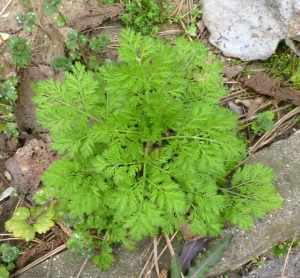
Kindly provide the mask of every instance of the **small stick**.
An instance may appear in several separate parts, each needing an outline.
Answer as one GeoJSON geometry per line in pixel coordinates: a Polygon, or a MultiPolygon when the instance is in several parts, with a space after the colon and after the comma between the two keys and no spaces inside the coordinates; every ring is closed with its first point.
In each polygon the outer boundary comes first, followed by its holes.
{"type": "MultiPolygon", "coordinates": [[[[148,259],[147,260],[147,261],[144,266],[138,278],[141,278],[147,267],[150,261],[154,251],[152,249],[152,252],[150,254],[148,259]]],[[[159,242],[160,241],[162,236],[160,236],[158,240],[158,244],[159,242]]],[[[151,268],[152,270],[152,267],[151,268]]]]}
{"type": "Polygon", "coordinates": [[[35,261],[34,262],[19,270],[13,274],[14,276],[12,277],[15,277],[20,274],[24,272],[41,262],[42,262],[52,256],[66,249],[66,244],[64,244],[62,245],[51,252],[48,253],[35,261]]]}
{"type": "Polygon", "coordinates": [[[300,112],[300,108],[299,106],[295,108],[287,114],[274,124],[274,126],[272,130],[266,132],[252,147],[249,153],[249,154],[253,154],[259,148],[265,145],[266,144],[265,140],[270,137],[272,133],[278,133],[275,131],[277,131],[282,123],[300,112]]]}
{"type": "Polygon", "coordinates": [[[285,41],[288,46],[289,46],[292,51],[294,51],[295,54],[299,57],[300,57],[300,52],[294,44],[292,40],[287,38],[285,38],[285,41]]]}
{"type": "MultiPolygon", "coordinates": [[[[158,259],[159,259],[165,251],[167,248],[167,244],[163,249],[158,256],[157,260],[158,259]]],[[[152,268],[153,268],[154,265],[153,262],[148,272],[148,274],[151,273],[152,268]]],[[[175,237],[177,235],[178,231],[176,231],[174,235],[172,237],[170,241],[172,241],[175,237]]],[[[150,256],[153,254],[153,250],[152,253],[150,256]]]]}
{"type": "Polygon", "coordinates": [[[159,277],[159,269],[158,265],[157,250],[157,245],[158,245],[157,241],[157,237],[155,236],[153,240],[153,244],[154,248],[153,249],[154,253],[153,251],[153,261],[155,265],[155,268],[157,276],[159,277]]]}
{"type": "MultiPolygon", "coordinates": [[[[45,277],[49,278],[50,276],[52,264],[52,258],[53,258],[52,256],[49,260],[47,274],[47,276],[45,277]]],[[[53,250],[53,243],[52,241],[52,245],[51,249],[53,250]]]]}
{"type": "Polygon", "coordinates": [[[175,10],[171,15],[172,16],[177,15],[180,11],[183,5],[184,1],[185,0],[181,0],[181,1],[175,10]]]}
{"type": "Polygon", "coordinates": [[[5,6],[0,13],[0,17],[11,3],[13,1],[11,0],[10,0],[5,6]]]}
{"type": "Polygon", "coordinates": [[[88,260],[86,258],[83,264],[76,277],[77,278],[79,278],[82,271],[88,260]]]}
{"type": "Polygon", "coordinates": [[[283,268],[281,277],[284,278],[284,274],[286,267],[289,255],[293,244],[296,239],[297,235],[298,236],[296,232],[295,234],[289,248],[284,264],[284,267],[283,268]]]}

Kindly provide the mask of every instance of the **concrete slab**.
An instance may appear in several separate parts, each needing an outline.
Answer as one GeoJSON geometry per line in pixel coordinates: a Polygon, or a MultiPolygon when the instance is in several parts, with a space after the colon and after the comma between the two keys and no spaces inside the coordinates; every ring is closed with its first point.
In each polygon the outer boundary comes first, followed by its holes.
{"type": "MultiPolygon", "coordinates": [[[[23,273],[18,276],[20,278],[85,278],[138,278],[148,258],[149,254],[152,250],[152,239],[146,238],[138,243],[135,250],[131,251],[125,248],[121,245],[115,246],[113,252],[115,257],[115,261],[112,265],[111,269],[107,271],[101,271],[90,261],[85,261],[85,259],[77,259],[73,258],[69,251],[63,252],[39,264],[23,273]]],[[[167,249],[164,253],[159,261],[159,269],[165,268],[169,268],[171,260],[170,252],[167,249]]],[[[182,243],[176,240],[172,241],[173,250],[177,253],[181,252],[182,248],[182,243]]],[[[167,244],[163,238],[159,244],[157,249],[159,254],[167,244]]],[[[151,277],[152,278],[158,277],[153,273],[151,277]]]]}
{"type": "MultiPolygon", "coordinates": [[[[224,229],[221,237],[223,237],[228,233],[233,233],[234,237],[229,248],[224,254],[224,256],[212,271],[208,277],[213,277],[224,272],[233,270],[246,263],[254,257],[263,253],[269,250],[276,245],[279,240],[284,241],[292,238],[295,233],[300,233],[300,130],[286,140],[278,141],[249,158],[246,162],[251,163],[260,162],[273,168],[275,173],[275,178],[273,183],[276,188],[278,193],[283,197],[284,203],[282,207],[270,213],[263,219],[256,221],[253,227],[247,231],[239,229],[233,226],[224,229]]],[[[300,267],[299,269],[299,276],[293,278],[300,277],[300,267]]]]}
{"type": "Polygon", "coordinates": [[[298,249],[293,249],[292,253],[288,256],[284,256],[279,260],[274,259],[274,260],[267,261],[264,266],[263,269],[256,269],[249,273],[250,274],[246,277],[242,277],[245,278],[274,278],[278,277],[291,278],[299,278],[300,276],[300,248],[296,248],[298,249]],[[286,267],[285,264],[285,260],[286,262],[286,267]]]}

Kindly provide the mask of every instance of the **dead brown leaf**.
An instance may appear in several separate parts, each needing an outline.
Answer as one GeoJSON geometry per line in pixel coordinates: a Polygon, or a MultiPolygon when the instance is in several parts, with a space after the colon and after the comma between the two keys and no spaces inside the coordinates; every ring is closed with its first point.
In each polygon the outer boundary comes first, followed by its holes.
{"type": "Polygon", "coordinates": [[[204,237],[200,235],[194,235],[190,232],[189,228],[190,224],[186,224],[180,223],[180,230],[183,236],[185,243],[188,243],[196,240],[201,239],[204,237]]]}
{"type": "Polygon", "coordinates": [[[97,6],[92,7],[87,10],[80,13],[75,17],[71,19],[70,18],[69,27],[80,30],[81,31],[89,29],[93,29],[97,27],[109,18],[114,21],[115,20],[119,20],[121,17],[125,12],[125,7],[124,3],[118,3],[114,4],[97,6]]]}
{"type": "Polygon", "coordinates": [[[252,89],[253,90],[260,94],[267,95],[268,95],[275,98],[275,100],[280,101],[288,101],[295,105],[300,105],[300,91],[288,88],[281,88],[281,86],[280,81],[270,79],[267,75],[263,74],[258,74],[256,75],[252,75],[248,78],[249,77],[244,77],[240,79],[240,82],[245,86],[252,89]]]}
{"type": "Polygon", "coordinates": [[[225,73],[228,78],[232,78],[237,75],[243,70],[245,66],[237,65],[233,66],[227,66],[223,68],[225,73]]]}

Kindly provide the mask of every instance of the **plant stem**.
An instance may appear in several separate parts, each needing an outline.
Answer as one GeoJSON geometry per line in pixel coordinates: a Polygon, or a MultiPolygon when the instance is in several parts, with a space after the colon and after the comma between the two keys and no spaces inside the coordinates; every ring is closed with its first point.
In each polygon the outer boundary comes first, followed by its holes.
{"type": "Polygon", "coordinates": [[[63,20],[65,24],[65,26],[68,26],[68,23],[65,19],[64,15],[59,11],[58,12],[58,13],[61,17],[63,20]]]}
{"type": "Polygon", "coordinates": [[[53,41],[51,35],[40,25],[36,23],[33,23],[42,30],[48,37],[51,41],[53,41]]]}
{"type": "Polygon", "coordinates": [[[35,223],[36,219],[37,219],[42,215],[49,209],[50,205],[57,202],[57,200],[52,200],[54,201],[48,201],[50,202],[46,203],[46,208],[35,217],[34,218],[30,218],[29,220],[29,224],[31,225],[35,223]]]}

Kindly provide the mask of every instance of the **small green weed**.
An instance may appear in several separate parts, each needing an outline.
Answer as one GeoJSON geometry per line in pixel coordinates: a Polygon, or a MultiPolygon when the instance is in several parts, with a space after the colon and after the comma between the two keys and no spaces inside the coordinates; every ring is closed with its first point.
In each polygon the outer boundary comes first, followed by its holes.
{"type": "Polygon", "coordinates": [[[54,225],[54,221],[61,221],[66,210],[62,202],[57,203],[54,196],[56,194],[54,189],[48,188],[43,188],[38,191],[34,197],[35,202],[37,203],[37,206],[32,206],[29,208],[23,207],[19,207],[13,214],[10,220],[6,221],[5,225],[5,229],[10,232],[12,232],[15,237],[20,237],[28,241],[32,240],[35,236],[36,233],[42,234],[47,232],[54,225]]]}
{"type": "Polygon", "coordinates": [[[19,96],[19,92],[16,88],[18,85],[18,79],[16,78],[10,78],[0,83],[0,116],[1,120],[0,125],[0,132],[4,132],[4,133],[8,138],[12,137],[17,138],[19,134],[19,131],[17,125],[15,121],[15,117],[13,113],[14,111],[15,102],[16,102],[19,96]]]}
{"type": "MultiPolygon", "coordinates": [[[[273,250],[274,255],[276,259],[279,259],[288,253],[288,251],[291,245],[291,242],[285,241],[280,241],[276,247],[273,250]]],[[[299,245],[299,241],[298,239],[293,242],[292,247],[297,247],[299,245]]]]}
{"type": "Polygon", "coordinates": [[[13,61],[17,66],[17,67],[24,68],[27,63],[31,58],[31,46],[30,42],[26,39],[18,37],[12,37],[9,41],[9,48],[12,53],[12,57],[13,61]]]}
{"type": "Polygon", "coordinates": [[[201,2],[199,2],[195,5],[194,5],[193,9],[187,13],[183,15],[178,14],[175,21],[183,20],[188,14],[190,17],[189,23],[186,27],[186,35],[193,37],[196,37],[197,35],[197,29],[196,22],[200,20],[202,16],[202,11],[200,8],[201,2]]]}
{"type": "MultiPolygon", "coordinates": [[[[123,15],[121,20],[124,25],[131,28],[136,31],[140,32],[144,35],[153,35],[158,34],[159,30],[156,24],[170,22],[170,18],[168,15],[172,10],[173,12],[173,7],[168,4],[168,1],[146,0],[124,0],[126,13],[123,15]]],[[[117,3],[120,1],[114,0],[100,0],[99,3],[102,4],[110,4],[117,3]]]]}
{"type": "Polygon", "coordinates": [[[252,260],[249,266],[249,267],[253,268],[254,266],[255,268],[258,267],[256,268],[262,269],[265,263],[265,259],[264,257],[256,256],[252,259],[252,260]]]}
{"type": "Polygon", "coordinates": [[[277,49],[276,53],[272,55],[269,59],[267,59],[264,63],[266,67],[266,73],[272,73],[272,75],[277,78],[276,79],[281,81],[286,80],[292,75],[293,75],[295,71],[295,67],[297,66],[298,62],[298,57],[292,53],[291,52],[289,48],[282,41],[277,49]]]}
{"type": "Polygon", "coordinates": [[[273,128],[274,127],[274,123],[273,119],[274,119],[275,115],[274,113],[270,111],[266,111],[259,114],[257,120],[255,120],[252,124],[252,130],[257,134],[261,136],[262,135],[273,128]]]}
{"type": "Polygon", "coordinates": [[[31,33],[36,25],[36,16],[34,12],[28,12],[27,15],[23,14],[19,14],[16,19],[17,19],[19,23],[22,23],[25,30],[26,31],[31,33]]]}
{"type": "Polygon", "coordinates": [[[107,49],[109,44],[110,44],[110,40],[108,35],[104,34],[99,34],[97,37],[90,39],[89,44],[90,49],[96,52],[101,52],[99,51],[105,50],[107,49]]]}
{"type": "Polygon", "coordinates": [[[20,251],[18,247],[14,246],[13,247],[8,244],[1,244],[0,247],[0,277],[3,278],[8,278],[9,276],[9,271],[13,270],[15,268],[15,264],[14,262],[19,256],[20,251]]]}
{"type": "Polygon", "coordinates": [[[99,67],[99,62],[96,57],[93,53],[94,52],[95,54],[107,49],[110,43],[110,39],[108,35],[104,34],[100,34],[96,37],[89,39],[84,35],[79,35],[78,30],[70,30],[67,34],[67,40],[66,45],[69,50],[68,57],[63,56],[59,56],[55,57],[51,63],[55,70],[59,72],[64,71],[69,71],[73,61],[80,61],[83,59],[89,69],[95,69],[99,67]],[[84,50],[86,45],[92,53],[87,58],[87,52],[84,50]]]}
{"type": "Polygon", "coordinates": [[[297,66],[296,72],[294,73],[290,79],[292,81],[294,86],[299,90],[300,88],[300,61],[297,66]]]}
{"type": "Polygon", "coordinates": [[[51,64],[54,68],[56,71],[61,72],[70,70],[72,64],[70,60],[66,57],[62,56],[57,56],[52,60],[51,64]]]}
{"type": "Polygon", "coordinates": [[[62,14],[59,10],[59,6],[63,5],[61,0],[43,0],[44,6],[44,10],[47,15],[54,15],[52,14],[57,13],[59,14],[56,19],[56,23],[57,23],[59,27],[67,26],[68,24],[68,20],[67,16],[62,14]]]}

